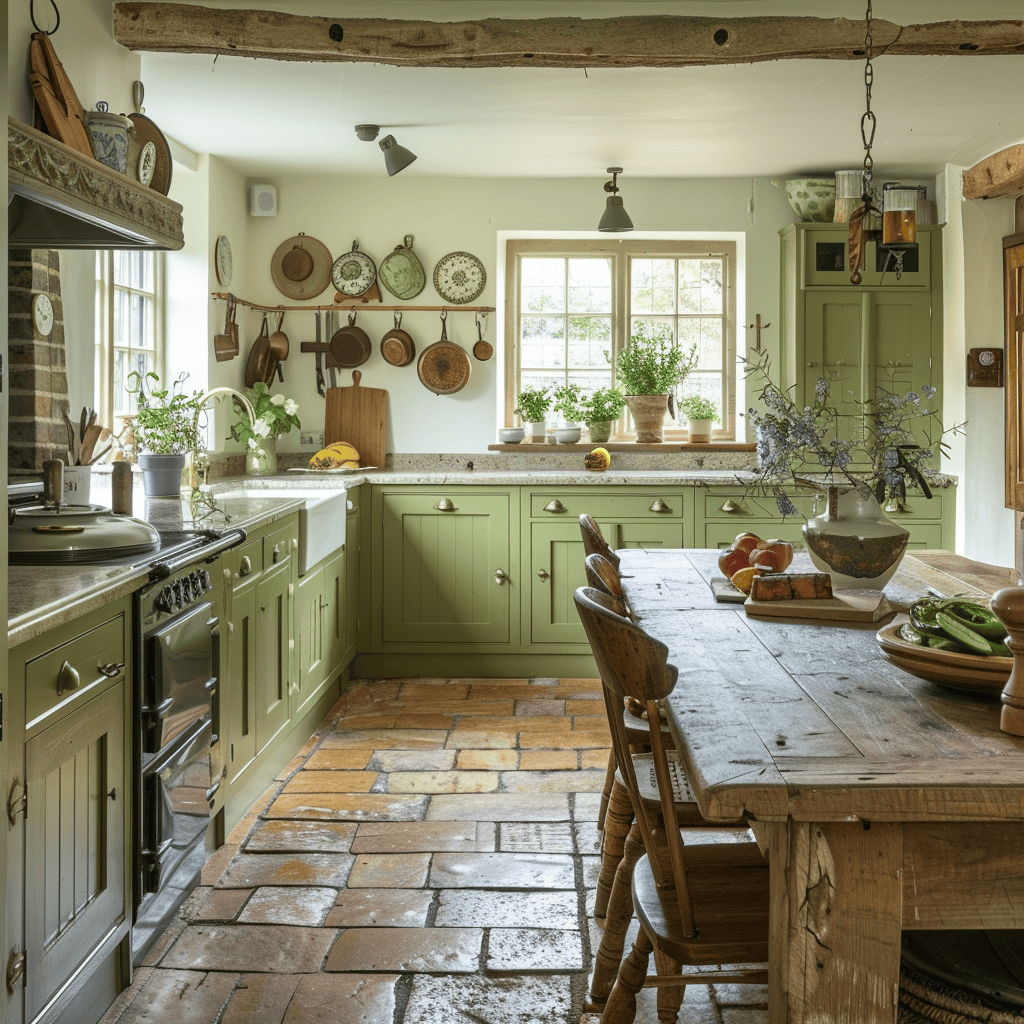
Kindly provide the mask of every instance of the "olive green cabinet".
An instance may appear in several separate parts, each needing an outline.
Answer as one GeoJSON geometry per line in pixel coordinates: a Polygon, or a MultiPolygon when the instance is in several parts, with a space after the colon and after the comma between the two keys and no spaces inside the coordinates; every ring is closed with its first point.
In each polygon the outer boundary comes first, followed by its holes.
{"type": "Polygon", "coordinates": [[[127,601],[116,603],[23,644],[9,654],[10,703],[5,723],[13,754],[9,757],[7,855],[8,862],[7,913],[11,948],[5,951],[8,986],[8,1024],[37,1021],[88,1024],[97,1020],[129,978],[130,876],[129,809],[131,805],[129,732],[130,613],[127,601]]]}
{"type": "Polygon", "coordinates": [[[345,598],[342,616],[343,629],[342,636],[342,666],[348,666],[355,656],[362,620],[360,605],[361,532],[360,526],[359,493],[349,492],[346,526],[345,560],[344,565],[345,598]]]}
{"type": "Polygon", "coordinates": [[[291,716],[300,715],[310,700],[314,699],[320,688],[340,672],[345,645],[347,584],[346,579],[346,552],[343,548],[319,564],[315,570],[300,578],[297,589],[296,624],[299,667],[291,695],[291,716]]]}
{"type": "Polygon", "coordinates": [[[444,489],[382,490],[374,499],[381,523],[380,568],[376,583],[381,599],[380,640],[385,644],[508,644],[512,633],[510,617],[512,589],[510,527],[511,499],[509,491],[492,492],[484,488],[465,487],[444,489]]]}

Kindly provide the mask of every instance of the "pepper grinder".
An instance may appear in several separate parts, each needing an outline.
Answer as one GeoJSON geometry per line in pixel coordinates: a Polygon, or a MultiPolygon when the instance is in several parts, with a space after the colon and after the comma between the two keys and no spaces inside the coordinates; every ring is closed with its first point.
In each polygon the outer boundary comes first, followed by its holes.
{"type": "Polygon", "coordinates": [[[132,515],[133,477],[131,464],[126,461],[118,461],[113,463],[112,484],[112,513],[119,515],[132,515]]]}
{"type": "Polygon", "coordinates": [[[43,500],[46,505],[55,505],[59,507],[63,498],[63,477],[64,463],[57,459],[43,460],[42,466],[43,474],[43,500]]]}
{"type": "Polygon", "coordinates": [[[1024,587],[1017,586],[1000,590],[991,598],[991,608],[1008,630],[1007,646],[1013,654],[1013,664],[1010,676],[1002,692],[1001,701],[1000,730],[1011,735],[1024,736],[1024,587]]]}

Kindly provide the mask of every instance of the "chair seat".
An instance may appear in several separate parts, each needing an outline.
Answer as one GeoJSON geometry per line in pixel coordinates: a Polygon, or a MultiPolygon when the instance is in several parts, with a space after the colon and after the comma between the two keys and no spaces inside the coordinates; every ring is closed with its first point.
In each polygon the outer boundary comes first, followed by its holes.
{"type": "Polygon", "coordinates": [[[760,964],[768,959],[769,917],[769,866],[755,843],[729,843],[685,845],[687,879],[698,935],[686,937],[681,928],[675,890],[659,890],[648,855],[644,853],[634,869],[632,889],[636,914],[658,948],[674,959],[696,966],[719,964],[760,964]]]}

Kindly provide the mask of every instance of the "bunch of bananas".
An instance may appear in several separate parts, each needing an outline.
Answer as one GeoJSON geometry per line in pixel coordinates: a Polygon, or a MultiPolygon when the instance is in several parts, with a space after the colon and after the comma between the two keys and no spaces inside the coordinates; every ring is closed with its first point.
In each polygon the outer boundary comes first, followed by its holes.
{"type": "Polygon", "coordinates": [[[359,467],[359,454],[353,446],[346,442],[335,442],[319,451],[310,458],[309,467],[321,470],[335,468],[355,469],[359,467]]]}

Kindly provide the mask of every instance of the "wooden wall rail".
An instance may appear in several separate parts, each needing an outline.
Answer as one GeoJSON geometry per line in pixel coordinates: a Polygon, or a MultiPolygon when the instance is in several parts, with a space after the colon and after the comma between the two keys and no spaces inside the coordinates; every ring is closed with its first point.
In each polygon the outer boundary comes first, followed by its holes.
{"type": "Polygon", "coordinates": [[[495,307],[462,305],[428,305],[365,303],[357,300],[350,303],[336,304],[271,305],[255,303],[238,297],[226,292],[212,292],[211,298],[226,300],[230,298],[238,305],[262,312],[346,311],[369,312],[379,311],[400,312],[460,312],[491,313],[495,311],[495,307]]]}

